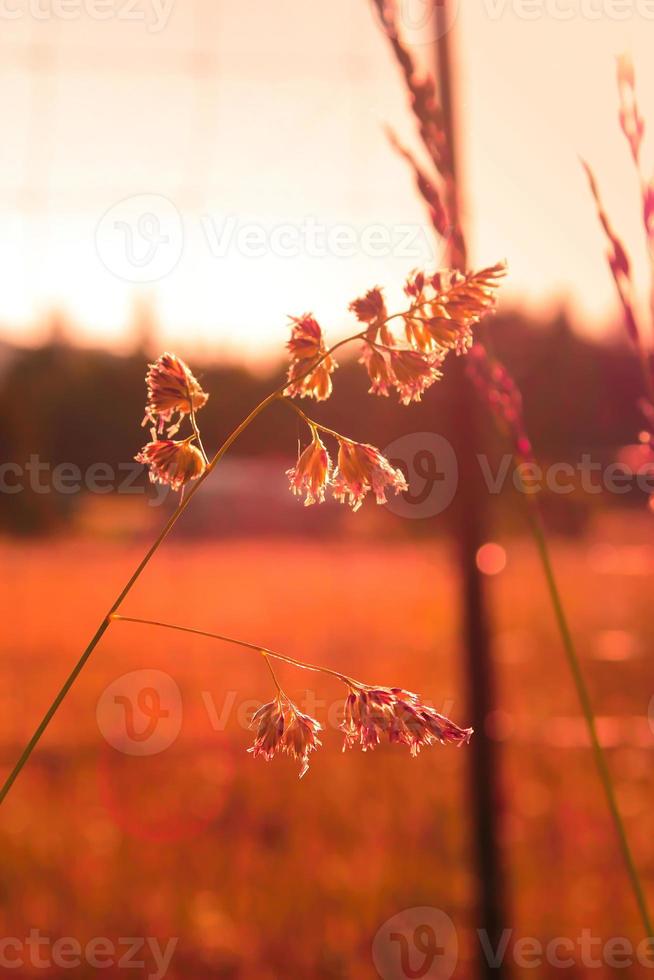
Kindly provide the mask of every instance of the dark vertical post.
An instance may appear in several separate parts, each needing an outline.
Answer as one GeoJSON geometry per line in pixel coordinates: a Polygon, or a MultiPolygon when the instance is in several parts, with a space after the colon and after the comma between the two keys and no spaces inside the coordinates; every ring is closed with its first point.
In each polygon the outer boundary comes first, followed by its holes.
{"type": "MultiPolygon", "coordinates": [[[[491,650],[485,582],[476,564],[477,551],[487,538],[487,498],[476,454],[482,451],[480,407],[465,370],[465,358],[451,358],[448,369],[452,388],[451,404],[452,428],[459,469],[459,481],[456,499],[455,529],[462,584],[462,630],[465,641],[467,691],[470,715],[468,721],[476,729],[468,750],[470,794],[478,887],[478,921],[475,928],[484,930],[493,949],[497,949],[506,924],[499,833],[500,802],[497,746],[489,731],[489,719],[495,703],[495,678],[491,650]]],[[[464,233],[461,222],[461,185],[457,163],[456,132],[450,45],[451,7],[457,0],[434,0],[438,89],[450,159],[449,210],[454,231],[449,242],[449,262],[456,267],[465,264],[464,233]]],[[[508,967],[490,965],[479,945],[479,976],[508,977],[508,967]]]]}

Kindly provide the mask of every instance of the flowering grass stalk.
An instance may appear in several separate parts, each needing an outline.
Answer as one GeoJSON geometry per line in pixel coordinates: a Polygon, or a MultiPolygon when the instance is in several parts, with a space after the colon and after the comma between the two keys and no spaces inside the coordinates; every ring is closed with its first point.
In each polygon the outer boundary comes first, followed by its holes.
{"type": "MultiPolygon", "coordinates": [[[[427,173],[391,132],[391,142],[412,168],[417,188],[427,207],[436,235],[447,243],[452,265],[465,268],[467,254],[464,234],[460,223],[453,158],[433,77],[419,71],[409,50],[400,36],[398,15],[393,0],[373,0],[382,27],[403,75],[421,140],[433,166],[433,174],[427,173]]],[[[645,894],[629,844],[606,757],[598,738],[593,708],[551,560],[538,502],[530,494],[522,494],[527,502],[529,525],[538,551],[559,633],[582,709],[599,775],[619,842],[621,852],[647,938],[654,935],[645,894]]],[[[478,341],[473,344],[467,363],[468,373],[501,432],[510,440],[516,462],[533,460],[533,451],[524,420],[521,395],[508,370],[478,341]]],[[[654,434],[654,386],[651,363],[644,347],[634,312],[629,261],[603,210],[592,171],[585,164],[601,221],[610,244],[609,262],[623,308],[628,333],[638,349],[648,397],[643,411],[654,434]]],[[[618,80],[621,102],[620,121],[640,176],[644,222],[652,268],[651,309],[654,329],[654,182],[645,182],[640,167],[640,149],[644,128],[635,97],[633,70],[625,59],[619,63],[618,80]]]]}
{"type": "Polygon", "coordinates": [[[294,750],[289,753],[302,760],[300,779],[308,769],[308,754],[294,752],[298,745],[304,745],[303,733],[312,752],[319,743],[313,736],[322,729],[317,721],[302,714],[281,688],[269,663],[271,658],[303,670],[325,674],[344,683],[348,691],[344,707],[344,721],[339,725],[344,735],[343,750],[358,745],[365,751],[374,748],[384,740],[407,745],[413,757],[424,747],[435,743],[463,745],[469,741],[473,733],[471,728],[461,728],[423,701],[418,695],[400,688],[391,688],[369,685],[339,671],[305,662],[262,646],[221,634],[175,624],[115,614],[113,620],[170,629],[226,642],[262,654],[268,663],[278,694],[274,701],[262,706],[253,716],[253,726],[257,731],[255,745],[249,750],[256,757],[261,755],[269,762],[279,749],[284,752],[289,729],[287,715],[291,716],[294,750]]]}
{"type": "MultiPolygon", "coordinates": [[[[464,354],[470,345],[471,329],[491,307],[503,266],[464,275],[447,271],[411,277],[406,286],[407,308],[389,317],[379,287],[350,305],[363,329],[328,348],[319,325],[310,313],[293,319],[289,348],[290,360],[287,380],[261,401],[224,441],[211,460],[204,451],[196,416],[209,399],[188,366],[177,355],[165,353],[150,366],[146,378],[148,396],[143,424],[151,424],[151,438],[136,458],[149,468],[150,479],[180,492],[179,503],[111,606],[34,733],[0,791],[1,804],[85,665],[116,616],[123,602],[202,485],[240,435],[265,410],[278,400],[294,409],[308,425],[312,441],[288,474],[293,494],[306,494],[305,504],[321,503],[330,487],[335,499],[358,509],[370,491],[380,505],[385,502],[388,488],[398,493],[407,488],[404,477],[375,447],[354,441],[312,420],[290,399],[295,396],[321,401],[331,396],[335,351],[356,340],[363,344],[362,363],[366,364],[375,393],[389,394],[378,386],[382,361],[386,383],[395,387],[402,401],[419,400],[424,389],[441,376],[432,370],[435,358],[441,365],[451,350],[464,354]],[[319,436],[320,431],[338,442],[338,462],[335,469],[319,436]],[[406,344],[402,344],[388,325],[397,318],[403,322],[406,344]],[[422,345],[412,345],[418,321],[424,334],[422,345]],[[183,423],[188,420],[192,433],[185,438],[176,438],[183,423]],[[370,351],[378,358],[372,368],[370,351]]],[[[397,688],[373,688],[322,667],[344,681],[360,702],[373,698],[380,717],[374,719],[359,706],[362,748],[371,748],[385,731],[390,740],[409,744],[413,753],[435,741],[463,743],[473,733],[437,716],[416,696],[397,688]]],[[[252,755],[271,758],[278,750],[301,760],[301,775],[307,770],[309,753],[317,748],[319,723],[303,715],[278,687],[277,696],[256,719],[259,727],[252,755]]],[[[309,670],[315,668],[290,658],[279,658],[309,670]]],[[[354,744],[351,726],[347,744],[354,744]]]]}
{"type": "MultiPolygon", "coordinates": [[[[597,180],[589,164],[582,160],[600,223],[608,244],[607,259],[622,310],[624,323],[628,338],[636,351],[641,369],[645,396],[640,400],[640,408],[645,421],[645,428],[638,436],[651,461],[654,451],[654,367],[651,354],[651,345],[646,342],[636,304],[636,291],[631,260],[627,249],[613,227],[602,202],[597,180]]],[[[654,179],[646,179],[643,170],[641,150],[646,124],[640,113],[636,95],[634,68],[629,58],[623,55],[618,59],[617,76],[620,127],[627,142],[639,185],[643,228],[650,266],[650,298],[649,307],[650,329],[654,333],[654,179]]],[[[654,509],[654,497],[650,497],[650,508],[654,509]]]]}

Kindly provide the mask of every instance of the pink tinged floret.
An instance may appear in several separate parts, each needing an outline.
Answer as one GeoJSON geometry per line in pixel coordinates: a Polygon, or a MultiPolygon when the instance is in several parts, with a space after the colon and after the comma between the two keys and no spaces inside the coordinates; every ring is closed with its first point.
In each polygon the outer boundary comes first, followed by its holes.
{"type": "Polygon", "coordinates": [[[473,272],[463,274],[454,270],[443,270],[428,277],[421,272],[411,274],[406,284],[405,291],[412,300],[411,308],[403,315],[406,336],[409,343],[422,353],[452,351],[459,355],[467,353],[473,342],[472,328],[494,307],[498,281],[506,272],[504,263],[473,272]]]}
{"type": "Polygon", "coordinates": [[[350,310],[354,312],[359,321],[368,325],[366,335],[369,341],[373,342],[378,339],[387,346],[392,346],[395,342],[392,334],[387,326],[388,314],[382,291],[379,287],[375,287],[349,305],[350,310]]]}
{"type": "Polygon", "coordinates": [[[322,744],[317,735],[322,729],[320,723],[315,719],[299,711],[296,706],[289,703],[289,711],[287,724],[282,740],[282,752],[301,763],[299,778],[303,777],[309,769],[309,754],[322,744]]]}
{"type": "Polygon", "coordinates": [[[341,502],[348,502],[356,512],[366,495],[372,490],[378,504],[386,504],[386,488],[394,489],[396,494],[407,490],[408,486],[401,470],[393,468],[387,459],[373,446],[339,439],[338,465],[333,482],[333,496],[341,502]]]}
{"type": "Polygon", "coordinates": [[[331,480],[332,472],[332,463],[326,448],[315,432],[312,441],[308,447],[302,452],[295,466],[287,471],[290,483],[290,488],[294,495],[299,496],[306,494],[304,503],[306,507],[317,502],[322,503],[325,498],[325,491],[331,480]]]}
{"type": "Polygon", "coordinates": [[[248,751],[255,758],[260,756],[269,762],[278,754],[283,753],[300,762],[300,779],[308,772],[310,753],[322,744],[317,735],[322,729],[318,721],[303,713],[285,695],[281,694],[273,701],[262,705],[254,715],[250,727],[256,731],[254,743],[248,751]]]}
{"type": "Polygon", "coordinates": [[[292,318],[291,338],[287,345],[290,355],[290,361],[286,393],[291,397],[311,397],[318,401],[327,399],[332,391],[331,375],[337,366],[336,362],[331,355],[327,355],[321,329],[314,317],[305,313],[302,317],[292,318]]]}
{"type": "Polygon", "coordinates": [[[393,377],[386,358],[380,351],[376,349],[369,343],[365,341],[360,359],[360,363],[364,364],[367,370],[371,383],[369,393],[384,396],[388,396],[390,387],[393,382],[393,377]]]}
{"type": "Polygon", "coordinates": [[[271,761],[280,749],[285,728],[284,712],[279,697],[273,701],[262,705],[253,716],[250,727],[256,731],[254,743],[248,751],[255,758],[261,756],[267,761],[271,761]]]}
{"type": "Polygon", "coordinates": [[[353,301],[350,305],[350,310],[355,313],[359,321],[367,324],[378,323],[387,318],[387,312],[382,292],[378,286],[370,290],[362,297],[353,301]]]}
{"type": "Polygon", "coordinates": [[[402,404],[407,405],[413,401],[418,402],[425,390],[442,377],[441,366],[445,355],[441,352],[432,354],[427,354],[413,350],[395,350],[390,352],[390,362],[393,379],[393,383],[399,394],[402,404]]]}
{"type": "Polygon", "coordinates": [[[202,408],[206,403],[209,396],[202,388],[190,369],[182,359],[173,354],[166,352],[150,365],[146,376],[147,394],[146,414],[142,424],[152,423],[159,433],[163,432],[166,423],[174,423],[168,426],[167,434],[171,437],[178,431],[183,417],[202,408]],[[172,422],[176,415],[178,421],[172,422]]]}
{"type": "Polygon", "coordinates": [[[358,745],[365,751],[375,748],[383,740],[408,746],[412,756],[416,756],[422,748],[436,743],[461,745],[468,743],[473,733],[471,728],[461,728],[448,718],[422,702],[417,695],[399,688],[360,687],[351,688],[346,700],[342,729],[344,734],[344,749],[358,745]]]}
{"type": "Polygon", "coordinates": [[[149,478],[151,482],[169,485],[175,491],[179,491],[188,483],[199,478],[204,472],[206,468],[205,461],[200,451],[189,440],[177,441],[168,439],[162,440],[153,439],[136,455],[135,460],[149,467],[149,478]]]}

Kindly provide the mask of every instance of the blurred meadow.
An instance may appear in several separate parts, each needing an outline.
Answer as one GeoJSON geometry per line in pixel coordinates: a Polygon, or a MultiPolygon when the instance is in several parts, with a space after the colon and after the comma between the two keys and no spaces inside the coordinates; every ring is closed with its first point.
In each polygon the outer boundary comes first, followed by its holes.
{"type": "MultiPolygon", "coordinates": [[[[259,657],[214,641],[119,622],[105,639],[3,809],[3,935],[24,936],[27,923],[50,936],[131,936],[180,937],[168,976],[366,978],[374,975],[370,946],[381,923],[403,909],[425,905],[444,909],[457,923],[461,956],[455,977],[473,976],[474,917],[464,750],[436,746],[412,760],[400,746],[342,755],[336,724],[343,691],[337,682],[279,667],[279,675],[302,706],[331,721],[304,780],[290,760],[252,761],[244,719],[269,693],[270,681],[259,657]],[[123,755],[105,741],[96,721],[96,707],[106,686],[131,671],[164,671],[179,685],[184,710],[179,735],[169,749],[148,757],[123,755]]],[[[125,607],[125,613],[224,631],[383,684],[403,683],[465,722],[456,573],[443,540],[361,540],[352,514],[347,536],[333,542],[246,537],[207,543],[175,539],[161,552],[125,607]]],[[[503,850],[511,891],[511,927],[522,937],[577,937],[585,927],[602,938],[639,932],[569,677],[541,588],[540,574],[530,542],[519,536],[503,539],[507,566],[490,580],[500,695],[492,732],[502,746],[503,850]]],[[[654,872],[650,813],[652,732],[647,715],[651,689],[652,630],[650,584],[654,560],[647,515],[600,515],[581,538],[556,540],[555,558],[591,683],[602,737],[615,773],[621,806],[645,875],[654,872]]],[[[1,761],[9,766],[140,551],[134,544],[71,537],[53,542],[3,543],[2,638],[1,761]]],[[[591,975],[614,976],[606,966],[591,975]]]]}

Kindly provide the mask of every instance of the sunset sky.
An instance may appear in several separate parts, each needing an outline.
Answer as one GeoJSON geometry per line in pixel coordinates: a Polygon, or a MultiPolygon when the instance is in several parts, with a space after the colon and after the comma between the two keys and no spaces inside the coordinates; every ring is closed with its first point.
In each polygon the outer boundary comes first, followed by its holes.
{"type": "MultiPolygon", "coordinates": [[[[348,301],[378,282],[396,297],[410,269],[438,261],[410,176],[387,143],[382,126],[390,123],[413,147],[417,145],[402,83],[367,0],[333,0],[329,4],[252,0],[137,0],[130,15],[125,0],[4,0],[0,5],[0,107],[5,121],[0,170],[2,289],[0,293],[0,337],[38,343],[53,307],[69,316],[76,340],[125,348],[131,341],[135,305],[148,302],[160,323],[161,343],[215,356],[274,352],[287,336],[287,315],[313,310],[334,338],[346,330],[348,301]]],[[[474,264],[508,260],[511,274],[505,295],[546,313],[561,301],[569,304],[584,330],[600,331],[616,310],[594,212],[578,161],[580,153],[593,162],[614,222],[633,247],[646,292],[644,251],[635,178],[616,120],[615,55],[629,49],[636,65],[642,111],[654,124],[654,2],[633,0],[465,0],[452,27],[458,65],[466,201],[474,264]]],[[[422,0],[400,0],[404,25],[426,62],[432,56],[422,0]]]]}

